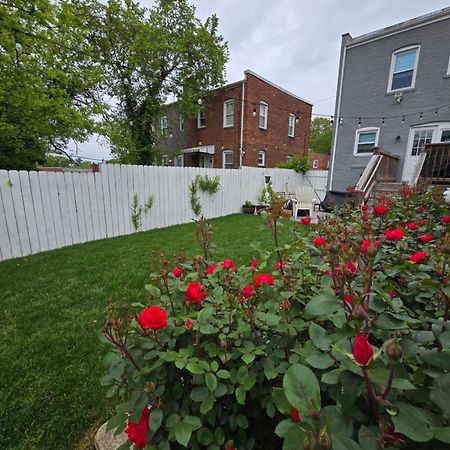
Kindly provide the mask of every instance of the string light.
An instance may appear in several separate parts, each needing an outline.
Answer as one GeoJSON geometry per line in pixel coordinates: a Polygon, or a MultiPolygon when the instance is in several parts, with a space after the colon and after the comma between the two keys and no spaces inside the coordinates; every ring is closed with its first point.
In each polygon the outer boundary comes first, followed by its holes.
{"type": "Polygon", "coordinates": [[[436,117],[438,114],[438,108],[437,107],[434,114],[435,114],[436,117]]]}
{"type": "Polygon", "coordinates": [[[383,116],[382,121],[382,126],[386,125],[385,124],[385,119],[383,116]]]}
{"type": "Polygon", "coordinates": [[[406,123],[405,122],[405,117],[403,114],[402,119],[402,124],[406,123]]]}
{"type": "Polygon", "coordinates": [[[339,124],[341,125],[343,122],[343,120],[341,116],[339,119],[339,124]]]}
{"type": "Polygon", "coordinates": [[[423,114],[421,111],[419,119],[422,120],[423,118],[423,114]]]}
{"type": "Polygon", "coordinates": [[[332,115],[330,119],[330,124],[333,125],[334,121],[334,119],[332,115]]]}
{"type": "Polygon", "coordinates": [[[358,127],[362,126],[361,125],[361,117],[359,117],[358,122],[358,127]]]}

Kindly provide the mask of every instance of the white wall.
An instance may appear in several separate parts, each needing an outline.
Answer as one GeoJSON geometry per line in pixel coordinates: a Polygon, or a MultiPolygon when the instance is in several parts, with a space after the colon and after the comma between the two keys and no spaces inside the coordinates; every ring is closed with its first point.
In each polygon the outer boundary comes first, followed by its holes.
{"type": "Polygon", "coordinates": [[[140,231],[189,222],[194,218],[189,199],[189,184],[198,174],[219,175],[221,188],[217,193],[212,195],[199,191],[203,215],[208,218],[218,217],[240,212],[242,203],[247,200],[255,202],[264,185],[264,176],[269,174],[275,191],[294,192],[302,185],[310,186],[310,181],[320,197],[324,196],[328,171],[310,171],[306,177],[286,169],[264,169],[249,167],[232,170],[170,167],[115,165],[101,164],[99,173],[71,173],[12,171],[0,170],[0,260],[23,256],[78,243],[128,234],[135,232],[131,219],[131,210],[134,194],[137,194],[139,203],[143,208],[151,194],[154,198],[153,206],[146,214],[142,210],[140,231]]]}

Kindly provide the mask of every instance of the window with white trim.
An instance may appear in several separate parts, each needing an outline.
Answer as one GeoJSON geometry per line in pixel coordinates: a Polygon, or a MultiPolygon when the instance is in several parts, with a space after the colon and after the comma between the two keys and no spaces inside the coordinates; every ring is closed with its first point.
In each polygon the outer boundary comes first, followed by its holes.
{"type": "Polygon", "coordinates": [[[296,118],[295,114],[291,114],[293,113],[289,114],[288,129],[288,136],[290,137],[294,137],[295,135],[295,122],[296,118]]]}
{"type": "Polygon", "coordinates": [[[169,159],[168,155],[163,155],[162,160],[162,165],[167,166],[169,163],[169,159]]]}
{"type": "Polygon", "coordinates": [[[183,155],[176,155],[174,160],[175,162],[175,166],[179,167],[183,167],[184,165],[184,160],[183,155]]]}
{"type": "Polygon", "coordinates": [[[286,158],[287,163],[288,162],[292,160],[292,155],[287,155],[286,158]]]}
{"type": "Polygon", "coordinates": [[[447,70],[447,75],[449,75],[450,77],[450,56],[449,58],[447,70]]]}
{"type": "Polygon", "coordinates": [[[168,121],[167,116],[164,116],[160,118],[160,126],[161,134],[163,137],[167,137],[168,127],[168,121]]]}
{"type": "Polygon", "coordinates": [[[318,169],[319,165],[319,161],[315,159],[315,160],[312,161],[312,168],[314,169],[318,169]]]}
{"type": "Polygon", "coordinates": [[[258,166],[261,167],[265,167],[265,151],[259,151],[258,154],[258,166]]]}
{"type": "Polygon", "coordinates": [[[450,142],[450,129],[445,129],[443,130],[442,130],[440,142],[450,142]]]}
{"type": "Polygon", "coordinates": [[[259,128],[266,129],[267,129],[268,117],[268,104],[265,102],[260,102],[259,124],[259,128]]]}
{"type": "Polygon", "coordinates": [[[233,167],[233,152],[230,150],[227,150],[223,151],[223,168],[226,169],[232,169],[233,167]]]}
{"type": "Polygon", "coordinates": [[[356,131],[356,136],[355,143],[354,154],[368,154],[372,153],[374,147],[378,145],[379,128],[363,128],[365,129],[360,129],[356,131]]]}
{"type": "Polygon", "coordinates": [[[223,126],[224,128],[229,127],[233,127],[234,123],[234,100],[228,100],[224,102],[223,111],[223,126]]]}
{"type": "Polygon", "coordinates": [[[205,128],[206,124],[205,111],[199,111],[197,117],[197,128],[205,128]]]}
{"type": "Polygon", "coordinates": [[[403,89],[414,88],[415,82],[420,46],[410,46],[405,48],[397,50],[392,54],[390,74],[388,89],[388,91],[398,91],[403,89]]]}
{"type": "Polygon", "coordinates": [[[411,155],[414,156],[420,155],[421,151],[423,145],[428,144],[432,142],[433,134],[433,129],[423,129],[419,130],[416,130],[414,133],[412,147],[411,151],[411,155]]]}

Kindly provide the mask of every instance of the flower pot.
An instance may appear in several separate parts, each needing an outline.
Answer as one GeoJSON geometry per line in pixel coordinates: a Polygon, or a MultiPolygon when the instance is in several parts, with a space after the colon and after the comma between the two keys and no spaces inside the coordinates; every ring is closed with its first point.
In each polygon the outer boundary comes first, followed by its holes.
{"type": "Polygon", "coordinates": [[[253,214],[255,210],[255,206],[251,205],[252,206],[242,206],[242,210],[244,214],[253,214]]]}

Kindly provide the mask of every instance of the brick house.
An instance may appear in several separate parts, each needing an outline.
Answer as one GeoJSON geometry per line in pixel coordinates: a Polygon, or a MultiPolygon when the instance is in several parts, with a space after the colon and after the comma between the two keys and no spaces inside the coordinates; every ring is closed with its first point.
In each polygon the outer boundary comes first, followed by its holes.
{"type": "Polygon", "coordinates": [[[311,170],[328,170],[329,168],[329,162],[330,156],[329,154],[319,153],[314,153],[311,152],[308,154],[308,158],[311,170]]]}
{"type": "Polygon", "coordinates": [[[163,155],[163,164],[168,165],[223,168],[239,168],[243,166],[266,167],[275,167],[278,163],[288,161],[292,156],[306,154],[309,144],[312,104],[305,100],[277,86],[254,72],[246,70],[243,80],[226,85],[212,92],[202,103],[203,109],[196,117],[183,120],[180,115],[177,103],[166,105],[160,121],[161,137],[159,147],[163,155]]]}

